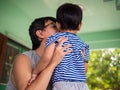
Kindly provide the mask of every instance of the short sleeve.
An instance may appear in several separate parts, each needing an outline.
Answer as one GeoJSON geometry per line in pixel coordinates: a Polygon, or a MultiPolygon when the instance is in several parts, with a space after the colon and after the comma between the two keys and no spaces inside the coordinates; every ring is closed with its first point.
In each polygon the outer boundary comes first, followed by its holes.
{"type": "Polygon", "coordinates": [[[55,34],[49,37],[48,38],[46,42],[46,46],[44,47],[47,47],[52,43],[54,42],[56,45],[56,41],[57,42],[59,38],[58,34],[55,34]]]}
{"type": "Polygon", "coordinates": [[[90,54],[89,51],[89,45],[85,44],[86,45],[82,48],[83,58],[84,61],[88,62],[90,54]]]}

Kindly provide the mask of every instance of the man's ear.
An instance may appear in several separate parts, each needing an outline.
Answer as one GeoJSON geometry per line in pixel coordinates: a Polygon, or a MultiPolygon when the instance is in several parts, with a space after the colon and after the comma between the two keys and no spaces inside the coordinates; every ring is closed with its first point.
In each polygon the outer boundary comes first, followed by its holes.
{"type": "Polygon", "coordinates": [[[37,37],[42,39],[43,37],[44,39],[44,36],[41,30],[37,30],[36,33],[37,37]]]}

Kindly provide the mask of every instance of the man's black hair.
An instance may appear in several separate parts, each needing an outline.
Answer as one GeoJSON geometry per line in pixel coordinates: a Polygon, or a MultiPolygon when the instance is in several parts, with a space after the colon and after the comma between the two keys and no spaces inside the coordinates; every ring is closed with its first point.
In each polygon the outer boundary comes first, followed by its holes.
{"type": "Polygon", "coordinates": [[[56,19],[53,17],[41,17],[43,18],[38,18],[34,20],[31,24],[29,28],[29,33],[32,43],[32,50],[35,50],[40,46],[41,42],[38,38],[36,34],[36,31],[39,30],[43,31],[45,27],[45,23],[49,20],[50,20],[56,23],[56,19]]]}

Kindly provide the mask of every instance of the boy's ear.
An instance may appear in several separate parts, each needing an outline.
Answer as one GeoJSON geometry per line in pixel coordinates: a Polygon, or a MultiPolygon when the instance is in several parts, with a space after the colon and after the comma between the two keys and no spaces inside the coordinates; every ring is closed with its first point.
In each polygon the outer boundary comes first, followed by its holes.
{"type": "Polygon", "coordinates": [[[37,37],[42,39],[43,37],[44,39],[44,36],[41,30],[37,30],[36,33],[37,37]]]}
{"type": "Polygon", "coordinates": [[[59,31],[60,31],[61,26],[60,23],[56,22],[56,25],[59,31]]]}
{"type": "Polygon", "coordinates": [[[82,25],[82,21],[78,26],[78,30],[80,30],[82,25]]]}

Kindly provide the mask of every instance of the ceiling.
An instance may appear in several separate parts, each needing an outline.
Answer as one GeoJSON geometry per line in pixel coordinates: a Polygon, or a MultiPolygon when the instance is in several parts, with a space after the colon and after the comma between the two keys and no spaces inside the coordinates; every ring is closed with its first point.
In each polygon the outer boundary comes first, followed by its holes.
{"type": "MultiPolygon", "coordinates": [[[[58,7],[60,5],[66,2],[69,2],[77,4],[83,7],[83,16],[84,14],[83,21],[83,25],[80,32],[77,34],[83,36],[83,40],[85,38],[85,41],[89,42],[88,43],[92,41],[90,40],[94,40],[93,34],[95,34],[97,35],[98,33],[98,36],[95,36],[96,39],[97,37],[98,39],[99,34],[100,31],[102,36],[102,32],[113,31],[113,32],[117,31],[117,38],[116,37],[116,35],[112,36],[113,37],[118,40],[117,42],[120,41],[120,36],[118,33],[120,30],[120,10],[117,10],[116,7],[116,0],[106,0],[106,3],[105,0],[0,0],[0,32],[14,40],[28,47],[31,47],[31,42],[28,34],[28,30],[29,26],[34,19],[39,17],[48,16],[56,16],[56,10],[58,7]],[[91,36],[87,38],[83,35],[89,35],[91,36]],[[92,39],[89,39],[90,38],[92,39]]],[[[101,40],[100,37],[99,38],[99,40],[101,40]]],[[[110,37],[112,37],[111,36],[107,36],[110,37]]],[[[104,39],[103,37],[102,41],[104,39]]],[[[110,35],[112,35],[111,33],[110,35]]]]}

